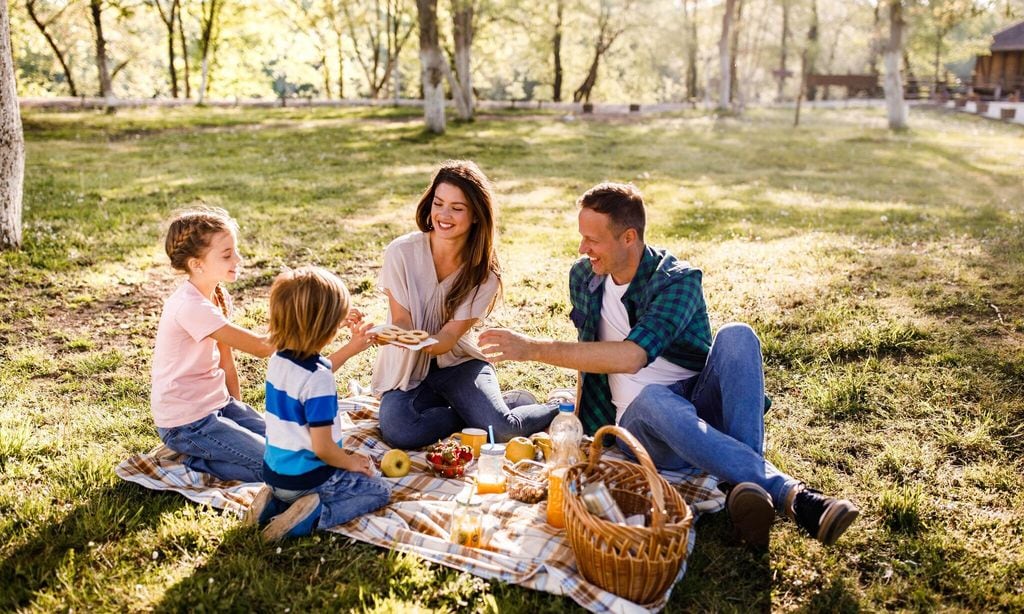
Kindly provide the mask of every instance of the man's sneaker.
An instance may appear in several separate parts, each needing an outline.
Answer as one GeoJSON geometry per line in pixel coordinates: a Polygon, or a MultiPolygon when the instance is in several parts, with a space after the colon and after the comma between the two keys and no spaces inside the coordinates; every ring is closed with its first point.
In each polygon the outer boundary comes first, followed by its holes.
{"type": "Polygon", "coordinates": [[[274,498],[270,487],[264,484],[257,493],[250,505],[243,515],[242,520],[243,526],[249,526],[253,525],[264,526],[275,516],[286,510],[286,503],[274,498]]]}
{"type": "Polygon", "coordinates": [[[286,537],[299,537],[311,535],[320,516],[322,505],[318,494],[310,493],[297,499],[283,512],[272,518],[262,532],[263,539],[268,542],[274,542],[286,537]]]}
{"type": "Polygon", "coordinates": [[[502,397],[506,405],[511,409],[521,406],[529,405],[538,403],[537,398],[530,391],[519,389],[503,392],[502,397]]]}
{"type": "Polygon", "coordinates": [[[811,536],[826,545],[833,545],[859,515],[859,509],[849,500],[825,496],[820,491],[798,486],[790,497],[793,502],[785,507],[793,520],[811,536]]]}
{"type": "Polygon", "coordinates": [[[726,502],[727,509],[735,530],[741,540],[751,546],[760,549],[767,548],[769,544],[770,529],[775,516],[775,510],[770,495],[759,485],[749,482],[743,482],[738,484],[729,491],[726,502]]]}

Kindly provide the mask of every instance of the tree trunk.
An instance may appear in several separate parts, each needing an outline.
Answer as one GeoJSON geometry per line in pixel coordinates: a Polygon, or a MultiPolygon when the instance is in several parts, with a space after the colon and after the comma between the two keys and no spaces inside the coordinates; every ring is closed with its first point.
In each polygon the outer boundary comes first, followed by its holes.
{"type": "Polygon", "coordinates": [[[563,72],[563,68],[561,58],[562,32],[564,9],[564,0],[556,0],[556,18],[552,40],[553,46],[554,75],[553,86],[553,102],[561,102],[562,98],[563,72]]]}
{"type": "Polygon", "coordinates": [[[730,100],[733,104],[734,108],[738,106],[736,103],[740,98],[739,93],[739,83],[738,78],[739,72],[737,68],[737,60],[739,48],[739,42],[740,30],[743,24],[743,20],[742,16],[744,4],[743,0],[737,0],[736,10],[731,30],[730,52],[730,100]]]}
{"type": "Polygon", "coordinates": [[[589,103],[591,91],[596,83],[600,59],[602,54],[600,40],[595,46],[594,56],[586,77],[584,81],[574,93],[574,102],[580,102],[589,103]]]}
{"type": "Polygon", "coordinates": [[[902,0],[889,0],[889,9],[890,25],[889,36],[883,51],[886,72],[884,82],[884,86],[889,127],[893,130],[902,130],[907,128],[907,109],[903,97],[903,85],[900,70],[900,62],[902,54],[904,20],[902,10],[902,0]]]}
{"type": "Polygon", "coordinates": [[[202,105],[205,99],[209,82],[210,60],[216,45],[216,30],[218,18],[223,5],[222,0],[209,0],[209,4],[204,0],[201,7],[201,26],[200,41],[201,63],[201,81],[198,96],[198,103],[202,105]]]}
{"type": "Polygon", "coordinates": [[[0,251],[20,248],[22,241],[22,230],[21,225],[25,151],[15,77],[7,2],[0,2],[0,251]]]}
{"type": "Polygon", "coordinates": [[[873,34],[871,44],[869,62],[869,69],[871,75],[879,75],[878,66],[878,61],[880,42],[880,24],[881,20],[880,13],[880,8],[883,0],[876,0],[873,11],[873,34]]]}
{"type": "Polygon", "coordinates": [[[687,13],[688,0],[684,0],[684,13],[687,17],[689,32],[687,47],[686,70],[686,86],[687,98],[691,100],[696,100],[698,96],[698,76],[697,63],[699,47],[697,12],[698,8],[696,4],[693,5],[692,13],[687,13]]]}
{"type": "Polygon", "coordinates": [[[112,97],[111,80],[107,63],[106,43],[102,28],[102,21],[101,16],[102,8],[101,4],[102,0],[90,0],[90,10],[95,36],[96,62],[100,86],[100,96],[104,98],[108,98],[112,97]]]}
{"type": "Polygon", "coordinates": [[[474,34],[474,13],[473,0],[453,0],[453,32],[455,47],[455,67],[456,77],[453,90],[453,94],[460,119],[468,121],[473,120],[474,110],[474,100],[472,88],[471,63],[471,52],[474,34]]]}
{"type": "Polygon", "coordinates": [[[187,99],[191,98],[190,77],[190,67],[186,36],[185,35],[181,13],[181,3],[179,2],[177,6],[177,15],[178,31],[183,61],[183,69],[184,97],[187,99]]]}
{"type": "Polygon", "coordinates": [[[208,74],[208,59],[204,53],[201,62],[201,79],[198,94],[198,98],[197,103],[201,105],[204,103],[206,94],[208,74]]]}
{"type": "Polygon", "coordinates": [[[418,17],[420,33],[421,82],[423,90],[425,123],[428,130],[439,134],[445,132],[445,101],[443,85],[445,63],[439,45],[437,15],[437,0],[417,0],[418,17]]]}
{"type": "Polygon", "coordinates": [[[784,93],[787,69],[787,48],[789,33],[790,0],[782,0],[781,6],[782,10],[782,30],[780,50],[779,78],[776,101],[781,102],[784,98],[784,93]]]}
{"type": "Polygon", "coordinates": [[[338,74],[337,79],[338,99],[344,99],[345,95],[344,90],[344,63],[343,40],[343,36],[341,32],[337,32],[338,62],[338,74]]]}
{"type": "Polygon", "coordinates": [[[44,37],[60,64],[68,84],[71,96],[77,97],[78,94],[71,71],[64,56],[51,35],[46,29],[47,23],[44,23],[38,16],[35,10],[35,0],[27,0],[26,7],[30,17],[44,37]]]}
{"type": "Polygon", "coordinates": [[[177,75],[175,64],[175,41],[176,37],[175,24],[176,18],[178,14],[177,6],[180,0],[172,0],[167,12],[165,13],[162,5],[159,0],[154,0],[153,4],[157,10],[161,20],[167,29],[168,37],[168,67],[172,98],[178,99],[179,93],[177,75]]]}
{"type": "Polygon", "coordinates": [[[731,37],[730,33],[734,6],[736,0],[726,0],[723,16],[721,35],[719,42],[719,51],[720,73],[718,110],[728,110],[730,101],[731,65],[729,49],[731,37]]]}
{"type": "MultiPolygon", "coordinates": [[[[806,75],[816,74],[816,63],[818,51],[819,31],[819,20],[817,0],[812,0],[811,6],[812,10],[811,19],[807,37],[807,51],[804,69],[806,75]]],[[[805,81],[805,96],[808,101],[812,101],[816,98],[817,92],[816,86],[806,85],[805,81]]]]}

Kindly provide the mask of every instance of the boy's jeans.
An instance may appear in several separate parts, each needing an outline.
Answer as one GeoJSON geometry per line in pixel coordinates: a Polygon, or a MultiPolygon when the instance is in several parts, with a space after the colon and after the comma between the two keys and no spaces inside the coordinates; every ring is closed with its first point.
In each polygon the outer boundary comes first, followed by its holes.
{"type": "Polygon", "coordinates": [[[419,448],[436,442],[468,426],[486,429],[493,425],[495,440],[506,441],[515,436],[531,434],[545,429],[559,409],[553,404],[532,404],[509,409],[503,399],[494,368],[490,363],[475,359],[454,366],[443,368],[432,367],[424,381],[410,391],[392,390],[382,396],[379,414],[383,438],[391,447],[406,448],[419,448]]]}
{"type": "Polygon", "coordinates": [[[275,498],[289,504],[305,494],[314,492],[318,494],[322,505],[318,528],[325,529],[345,523],[359,516],[376,510],[387,504],[390,498],[391,490],[390,484],[380,478],[372,478],[360,473],[337,469],[329,479],[314,489],[304,490],[292,490],[270,486],[275,498]]]}
{"type": "MultiPolygon", "coordinates": [[[[799,482],[780,471],[763,457],[764,425],[764,383],[760,343],[752,328],[743,324],[730,324],[720,329],[713,342],[706,365],[698,376],[669,386],[649,385],[630,403],[618,424],[630,432],[643,444],[657,468],[673,470],[695,467],[730,483],[751,482],[758,484],[770,494],[777,508],[781,508],[787,492],[799,482]]],[[[629,452],[620,441],[620,447],[629,452]]]]}
{"type": "Polygon", "coordinates": [[[208,473],[224,481],[262,482],[262,470],[265,447],[265,424],[262,416],[246,404],[232,398],[225,407],[189,424],[170,428],[157,428],[158,435],[165,445],[175,451],[187,455],[184,463],[192,470],[208,473]]]}

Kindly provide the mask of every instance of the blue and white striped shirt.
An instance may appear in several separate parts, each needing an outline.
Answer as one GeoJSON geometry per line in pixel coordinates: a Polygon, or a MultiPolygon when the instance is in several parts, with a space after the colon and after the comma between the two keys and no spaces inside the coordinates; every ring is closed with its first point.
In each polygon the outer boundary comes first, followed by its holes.
{"type": "Polygon", "coordinates": [[[338,441],[342,436],[338,415],[337,389],[329,361],[319,355],[300,360],[287,350],[276,352],[269,360],[266,382],[266,451],[264,457],[264,481],[274,487],[298,490],[318,487],[334,473],[334,468],[321,461],[312,450],[310,427],[332,426],[332,439],[338,441]]]}

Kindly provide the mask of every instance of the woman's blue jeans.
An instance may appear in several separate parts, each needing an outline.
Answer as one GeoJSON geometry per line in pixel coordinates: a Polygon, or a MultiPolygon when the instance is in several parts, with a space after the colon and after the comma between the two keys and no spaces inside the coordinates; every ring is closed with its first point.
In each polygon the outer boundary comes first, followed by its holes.
{"type": "Polygon", "coordinates": [[[722,327],[715,337],[705,367],[699,375],[670,386],[649,385],[631,402],[618,423],[642,443],[658,468],[672,470],[697,468],[730,483],[751,482],[758,484],[770,494],[776,506],[781,507],[789,490],[800,482],[780,471],[764,458],[764,380],[760,342],[752,329],[744,324],[732,324],[722,327]]]}
{"type": "Polygon", "coordinates": [[[530,435],[547,427],[559,409],[553,404],[531,404],[510,409],[503,400],[495,371],[490,363],[479,360],[472,360],[450,367],[442,368],[432,367],[424,381],[410,391],[392,390],[382,396],[379,414],[382,436],[389,446],[408,449],[424,447],[467,427],[487,428],[493,426],[495,439],[503,442],[520,435],[530,435]]]}

